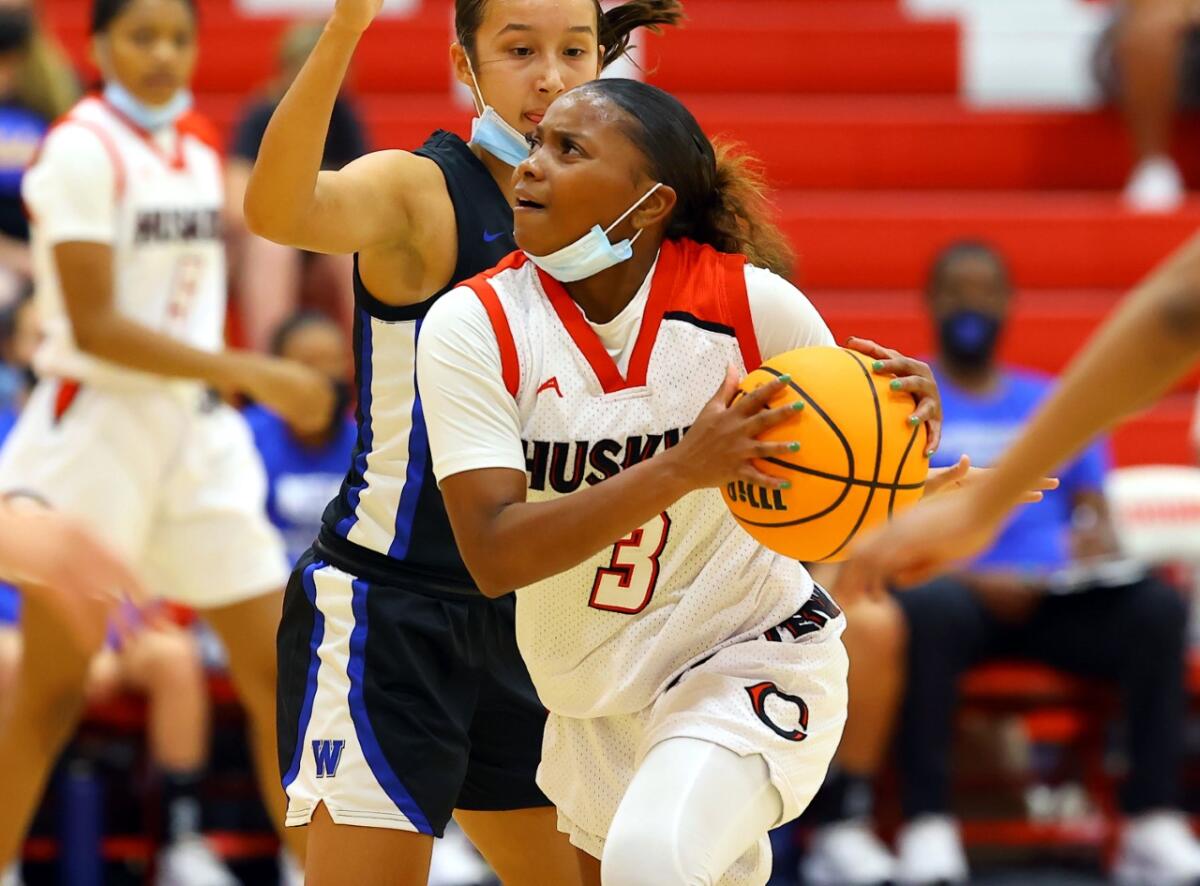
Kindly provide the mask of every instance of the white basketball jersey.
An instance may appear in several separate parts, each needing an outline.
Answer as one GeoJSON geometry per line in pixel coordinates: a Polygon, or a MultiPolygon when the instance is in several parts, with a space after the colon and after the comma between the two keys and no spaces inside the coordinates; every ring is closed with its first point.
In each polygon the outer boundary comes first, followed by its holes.
{"type": "MultiPolygon", "coordinates": [[[[467,282],[486,307],[500,346],[505,382],[518,406],[526,458],[529,502],[556,498],[601,481],[676,444],[725,378],[730,363],[745,373],[760,363],[746,291],[743,257],[724,255],[689,241],[663,244],[638,337],[624,377],[565,289],[518,253],[494,270],[467,282]]],[[[685,669],[723,647],[769,630],[796,612],[810,597],[813,583],[802,566],[762,547],[736,525],[716,488],[692,492],[621,541],[571,569],[517,592],[517,631],[520,648],[543,702],[555,713],[572,717],[606,716],[641,711],[685,669]]]]}
{"type": "MultiPolygon", "coordinates": [[[[203,125],[188,115],[166,136],[151,137],[96,96],[83,99],[51,132],[67,127],[83,127],[103,144],[115,178],[113,265],[113,299],[121,314],[149,328],[201,349],[216,350],[223,346],[226,296],[224,248],[222,238],[223,177],[220,154],[201,137],[203,125]]],[[[78,350],[63,300],[53,249],[34,214],[30,222],[37,298],[46,337],[35,359],[39,373],[117,387],[162,385],[163,379],[105,363],[78,350]]],[[[30,179],[54,173],[40,157],[26,174],[30,179]]]]}

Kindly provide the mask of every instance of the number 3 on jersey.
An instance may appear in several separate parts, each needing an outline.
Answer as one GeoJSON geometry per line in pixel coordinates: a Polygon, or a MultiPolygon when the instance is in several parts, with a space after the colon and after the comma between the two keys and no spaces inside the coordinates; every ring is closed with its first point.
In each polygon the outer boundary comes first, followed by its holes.
{"type": "Polygon", "coordinates": [[[615,544],[609,566],[597,569],[589,604],[592,608],[626,614],[638,614],[648,605],[653,595],[659,575],[659,559],[666,545],[671,525],[670,517],[665,511],[615,544]]]}

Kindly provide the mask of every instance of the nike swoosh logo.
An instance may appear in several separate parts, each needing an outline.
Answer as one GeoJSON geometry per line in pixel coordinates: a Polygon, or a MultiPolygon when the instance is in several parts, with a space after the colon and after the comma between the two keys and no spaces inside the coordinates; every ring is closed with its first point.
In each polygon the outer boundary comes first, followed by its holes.
{"type": "Polygon", "coordinates": [[[491,234],[485,230],[483,235],[484,243],[491,243],[504,236],[503,232],[495,234],[491,234]]]}

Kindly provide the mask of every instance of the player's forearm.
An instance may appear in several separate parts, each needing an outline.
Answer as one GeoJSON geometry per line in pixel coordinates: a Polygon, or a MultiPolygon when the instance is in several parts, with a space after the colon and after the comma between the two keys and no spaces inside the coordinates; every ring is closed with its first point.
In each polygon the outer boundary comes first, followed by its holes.
{"type": "Polygon", "coordinates": [[[1006,510],[1041,477],[1052,473],[1096,435],[1132,411],[1157,399],[1200,358],[1200,235],[1172,256],[1118,308],[1070,365],[1054,391],[988,477],[978,486],[980,503],[993,517],[1006,510]]]}
{"type": "Polygon", "coordinates": [[[575,493],[544,502],[522,502],[505,505],[490,519],[482,522],[478,531],[465,536],[451,509],[451,518],[463,556],[480,590],[489,597],[501,596],[575,567],[655,518],[691,490],[666,452],[593,486],[588,486],[575,493]]]}
{"type": "Polygon", "coordinates": [[[295,246],[305,218],[315,210],[317,188],[332,112],[361,33],[342,24],[335,15],[327,24],[315,47],[274,112],[265,131],[258,156],[246,187],[244,206],[246,224],[256,235],[295,246]]]}
{"type": "Polygon", "coordinates": [[[221,388],[237,388],[237,352],[210,352],[189,346],[171,337],[150,329],[115,312],[111,312],[101,317],[91,318],[84,324],[76,324],[74,330],[76,345],[90,355],[125,368],[171,378],[196,380],[221,388]]]}

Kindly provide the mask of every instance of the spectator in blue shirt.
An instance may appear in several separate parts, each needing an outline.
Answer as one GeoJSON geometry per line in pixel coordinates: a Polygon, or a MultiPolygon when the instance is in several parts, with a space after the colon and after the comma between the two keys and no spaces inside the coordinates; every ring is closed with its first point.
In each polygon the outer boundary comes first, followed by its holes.
{"type": "MultiPolygon", "coordinates": [[[[962,881],[968,876],[964,855],[950,812],[950,749],[958,679],[971,666],[996,658],[1031,660],[1082,676],[1112,681],[1122,689],[1128,728],[1129,773],[1120,798],[1127,817],[1115,871],[1118,882],[1185,883],[1200,877],[1200,847],[1177,810],[1186,699],[1184,686],[1186,606],[1181,594],[1120,557],[1102,488],[1109,460],[1102,444],[1058,472],[1063,485],[1039,504],[1022,508],[990,551],[955,575],[897,594],[908,628],[907,687],[896,734],[903,811],[908,823],[898,838],[901,882],[962,881]]],[[[946,249],[933,266],[927,295],[939,342],[935,370],[942,396],[946,430],[934,466],[950,464],[965,452],[976,466],[987,466],[1007,445],[1052,386],[1051,379],[999,365],[995,354],[1008,317],[1013,293],[1005,260],[988,245],[963,241],[946,249]]]]}
{"type": "MultiPolygon", "coordinates": [[[[356,424],[348,414],[325,433],[315,436],[297,434],[284,420],[259,405],[251,405],[245,413],[268,475],[268,515],[284,536],[290,558],[295,563],[316,537],[324,509],[336,496],[347,469],[356,438],[356,424]]],[[[287,320],[275,331],[270,347],[274,354],[299,361],[324,372],[340,383],[348,384],[351,371],[350,356],[341,327],[323,313],[301,311],[287,320]]]]}

